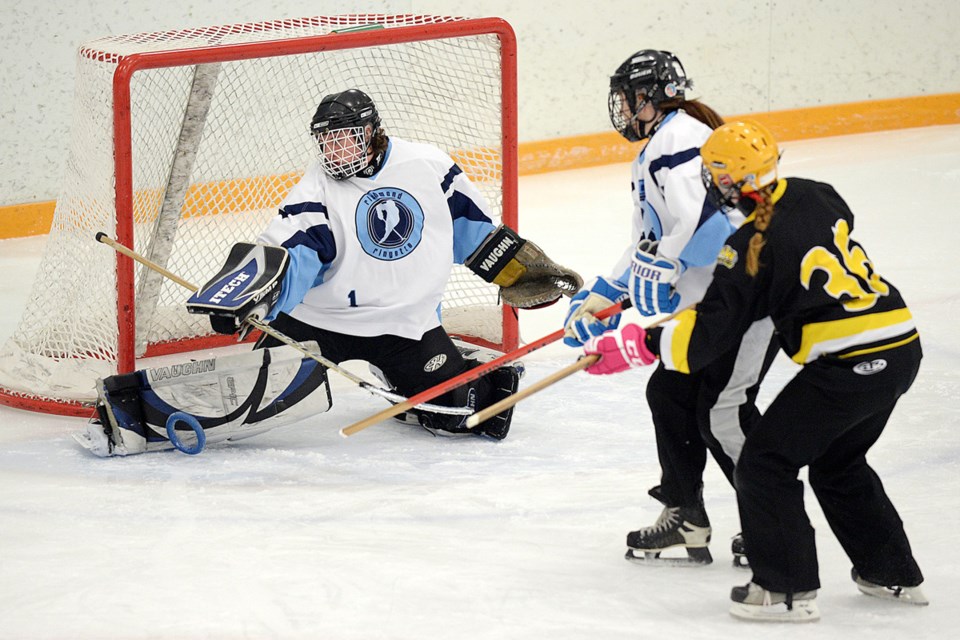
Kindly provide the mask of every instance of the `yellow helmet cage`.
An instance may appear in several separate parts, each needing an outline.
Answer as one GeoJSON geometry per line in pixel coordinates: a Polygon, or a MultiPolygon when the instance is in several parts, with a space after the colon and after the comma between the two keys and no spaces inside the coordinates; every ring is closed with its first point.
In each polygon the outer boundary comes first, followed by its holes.
{"type": "Polygon", "coordinates": [[[742,193],[755,192],[777,181],[777,167],[780,154],[775,140],[770,132],[762,125],[754,121],[744,120],[725,124],[716,129],[702,146],[700,151],[705,172],[709,172],[713,184],[722,192],[729,192],[734,185],[742,193]]]}

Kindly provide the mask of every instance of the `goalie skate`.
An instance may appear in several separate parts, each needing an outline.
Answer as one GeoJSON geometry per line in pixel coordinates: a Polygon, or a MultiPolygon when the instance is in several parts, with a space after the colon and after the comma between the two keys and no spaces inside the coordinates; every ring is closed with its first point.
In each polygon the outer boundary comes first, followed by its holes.
{"type": "Polygon", "coordinates": [[[99,457],[107,457],[113,455],[122,455],[114,453],[115,446],[108,433],[109,428],[105,428],[99,419],[91,419],[84,427],[82,432],[72,434],[73,439],[77,442],[85,449],[99,457]]]}
{"type": "Polygon", "coordinates": [[[702,503],[695,507],[681,507],[667,505],[659,491],[659,486],[649,492],[651,496],[666,504],[654,525],[629,533],[627,537],[627,546],[626,559],[640,564],[674,566],[701,566],[711,564],[713,560],[708,548],[711,537],[710,523],[702,503]],[[669,549],[684,550],[687,556],[672,557],[662,557],[662,552],[669,549]]]}

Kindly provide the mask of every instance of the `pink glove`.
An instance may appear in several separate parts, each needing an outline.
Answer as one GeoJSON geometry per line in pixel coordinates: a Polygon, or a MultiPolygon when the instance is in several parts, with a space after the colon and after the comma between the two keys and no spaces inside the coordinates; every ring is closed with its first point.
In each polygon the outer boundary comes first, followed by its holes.
{"type": "Polygon", "coordinates": [[[656,356],[648,349],[645,343],[646,332],[641,326],[634,324],[628,324],[619,331],[610,331],[588,341],[584,346],[585,355],[597,355],[601,356],[600,360],[585,369],[588,374],[601,375],[623,372],[631,367],[637,367],[651,364],[656,360],[656,356]]]}

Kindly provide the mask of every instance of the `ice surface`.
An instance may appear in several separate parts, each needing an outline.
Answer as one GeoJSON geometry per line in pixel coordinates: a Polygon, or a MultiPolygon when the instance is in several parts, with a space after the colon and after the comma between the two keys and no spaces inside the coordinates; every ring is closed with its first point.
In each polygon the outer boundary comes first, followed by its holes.
{"type": "MultiPolygon", "coordinates": [[[[953,542],[960,527],[960,348],[956,334],[960,312],[957,195],[960,191],[960,126],[945,126],[784,144],[783,173],[832,182],[857,215],[855,233],[882,274],[900,287],[918,321],[926,354],[919,378],[869,457],[900,511],[924,573],[931,606],[921,609],[861,596],[849,578],[849,565],[808,490],[808,510],[818,533],[822,586],[820,624],[786,628],[737,622],[727,614],[729,587],[748,582],[750,573],[730,567],[729,538],[739,531],[733,492],[713,462],[707,467],[705,499],[714,526],[713,565],[697,569],[648,568],[623,560],[626,531],[653,523],[661,509],[645,492],[659,477],[652,429],[643,396],[647,370],[601,380],[580,373],[521,403],[508,440],[440,438],[390,422],[343,439],[337,429],[382,409],[384,402],[336,378],[334,407],[327,415],[232,445],[212,446],[196,457],[171,452],[98,460],[79,448],[70,437],[83,421],[0,409],[0,638],[189,638],[484,639],[677,638],[714,640],[756,638],[956,638],[955,606],[960,600],[960,562],[953,542]]],[[[628,236],[630,208],[627,164],[522,178],[520,231],[557,260],[591,276],[611,269],[628,236]]],[[[35,238],[0,241],[0,266],[7,274],[0,286],[0,340],[13,332],[45,240],[35,238]]],[[[528,356],[528,384],[570,363],[576,354],[557,344],[528,356]]],[[[558,329],[565,310],[559,306],[522,314],[520,329],[528,342],[558,329]]],[[[786,359],[776,362],[760,397],[764,406],[794,372],[786,359]]]]}

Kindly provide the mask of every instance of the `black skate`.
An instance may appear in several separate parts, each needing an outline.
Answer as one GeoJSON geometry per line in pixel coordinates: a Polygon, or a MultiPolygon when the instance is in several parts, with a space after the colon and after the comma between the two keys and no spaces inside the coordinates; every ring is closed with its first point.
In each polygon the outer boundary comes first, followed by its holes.
{"type": "Polygon", "coordinates": [[[671,506],[664,501],[658,486],[648,492],[654,498],[664,503],[665,507],[654,525],[629,533],[627,537],[627,546],[626,559],[643,564],[651,565],[700,566],[712,563],[712,557],[708,548],[711,537],[711,528],[702,500],[697,506],[691,507],[671,506]],[[661,552],[674,547],[682,547],[686,552],[688,557],[661,557],[661,552]]]}
{"type": "Polygon", "coordinates": [[[745,545],[742,533],[739,533],[731,539],[731,551],[733,558],[732,563],[735,568],[748,569],[750,568],[748,559],[746,555],[745,545]]]}

